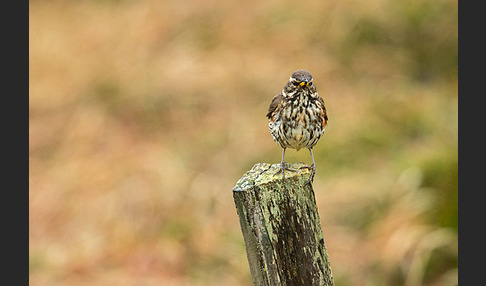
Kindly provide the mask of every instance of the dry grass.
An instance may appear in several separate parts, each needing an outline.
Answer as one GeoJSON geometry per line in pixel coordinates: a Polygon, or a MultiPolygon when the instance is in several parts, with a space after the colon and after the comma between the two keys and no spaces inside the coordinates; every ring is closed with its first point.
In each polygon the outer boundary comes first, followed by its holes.
{"type": "MultiPolygon", "coordinates": [[[[315,150],[317,173],[314,185],[326,242],[337,285],[457,285],[457,1],[406,0],[396,4],[378,0],[329,2],[315,1],[297,5],[289,1],[245,1],[30,1],[30,166],[30,285],[252,285],[245,250],[231,190],[238,179],[257,162],[279,162],[281,149],[271,140],[264,115],[272,97],[280,90],[292,71],[301,68],[310,70],[329,111],[330,125],[315,150]]],[[[288,151],[288,161],[311,161],[307,152],[288,151]]]]}

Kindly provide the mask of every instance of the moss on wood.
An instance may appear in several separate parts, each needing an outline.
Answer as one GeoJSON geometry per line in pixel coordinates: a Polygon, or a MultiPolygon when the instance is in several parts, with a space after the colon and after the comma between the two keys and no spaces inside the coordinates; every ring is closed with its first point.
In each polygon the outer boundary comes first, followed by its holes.
{"type": "Polygon", "coordinates": [[[329,259],[325,245],[313,189],[311,185],[307,184],[310,174],[310,170],[304,167],[302,163],[288,165],[294,172],[286,171],[284,182],[281,174],[274,175],[281,168],[279,164],[258,163],[239,180],[233,190],[233,195],[243,234],[254,285],[334,285],[329,259]]]}

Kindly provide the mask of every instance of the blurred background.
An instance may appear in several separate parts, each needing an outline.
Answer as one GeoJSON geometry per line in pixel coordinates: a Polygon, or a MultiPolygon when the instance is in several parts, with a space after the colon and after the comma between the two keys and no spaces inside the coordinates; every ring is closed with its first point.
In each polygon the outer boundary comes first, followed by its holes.
{"type": "MultiPolygon", "coordinates": [[[[343,1],[144,1],[29,1],[29,135],[29,245],[30,285],[252,285],[245,247],[231,192],[239,178],[257,162],[280,163],[281,149],[272,139],[265,116],[272,97],[282,89],[293,70],[309,69],[328,110],[330,120],[324,136],[314,148],[317,170],[314,186],[322,226],[336,285],[457,285],[458,250],[457,228],[458,159],[457,0],[343,1]]],[[[308,151],[287,150],[286,161],[311,163],[308,151]]]]}

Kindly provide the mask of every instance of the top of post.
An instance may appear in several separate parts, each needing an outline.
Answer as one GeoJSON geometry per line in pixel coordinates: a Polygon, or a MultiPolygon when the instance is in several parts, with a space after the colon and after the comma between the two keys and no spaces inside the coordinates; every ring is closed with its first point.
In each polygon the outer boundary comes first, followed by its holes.
{"type": "MultiPolygon", "coordinates": [[[[281,165],[279,164],[258,163],[253,166],[253,168],[245,173],[238,181],[233,189],[233,192],[246,191],[256,186],[263,185],[268,183],[273,182],[283,183],[281,173],[276,174],[279,170],[281,165]]],[[[303,182],[307,182],[311,172],[308,168],[301,168],[307,166],[302,163],[294,163],[292,164],[287,164],[288,168],[295,170],[296,171],[285,171],[285,180],[303,180],[303,182]]]]}

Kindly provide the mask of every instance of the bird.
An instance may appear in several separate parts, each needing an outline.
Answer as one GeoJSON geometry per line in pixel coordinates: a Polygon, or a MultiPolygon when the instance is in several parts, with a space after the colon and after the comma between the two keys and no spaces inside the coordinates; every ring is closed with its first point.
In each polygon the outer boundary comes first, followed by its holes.
{"type": "Polygon", "coordinates": [[[274,96],[268,109],[267,117],[269,121],[268,126],[274,141],[283,149],[280,168],[275,174],[282,173],[282,179],[285,180],[285,171],[296,171],[288,167],[284,159],[286,148],[292,148],[298,151],[302,148],[307,148],[310,152],[313,165],[301,167],[311,169],[311,173],[308,183],[312,184],[315,176],[316,168],[312,150],[324,133],[328,122],[328,117],[327,112],[323,98],[319,95],[313,81],[311,73],[306,70],[300,69],[293,72],[281,92],[274,96]]]}

